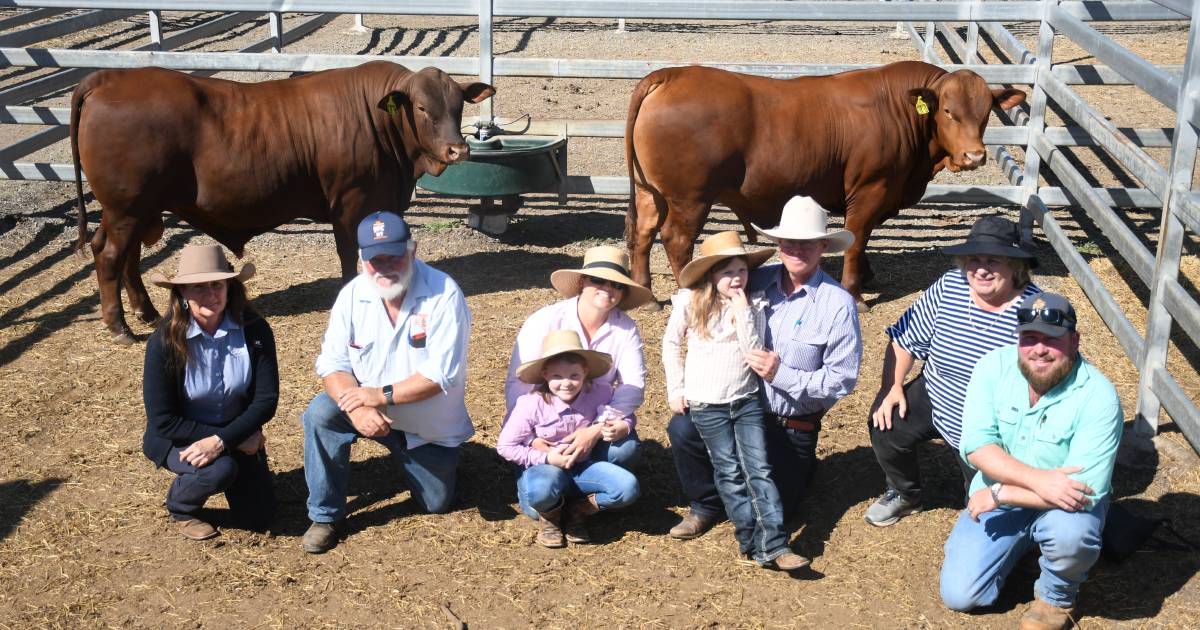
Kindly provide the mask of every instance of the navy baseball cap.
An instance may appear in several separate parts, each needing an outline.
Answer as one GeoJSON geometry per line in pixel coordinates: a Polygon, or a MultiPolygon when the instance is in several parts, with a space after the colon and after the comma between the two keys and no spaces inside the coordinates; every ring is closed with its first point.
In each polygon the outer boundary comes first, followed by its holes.
{"type": "Polygon", "coordinates": [[[359,223],[357,231],[357,240],[361,253],[361,258],[368,261],[376,256],[383,255],[401,256],[407,253],[411,232],[406,222],[397,214],[387,211],[378,211],[368,215],[359,223]]]}
{"type": "Polygon", "coordinates": [[[1076,329],[1076,314],[1070,302],[1064,296],[1054,293],[1044,292],[1028,296],[1022,302],[1017,311],[1018,326],[1016,328],[1017,333],[1032,330],[1053,337],[1060,337],[1076,329]]]}

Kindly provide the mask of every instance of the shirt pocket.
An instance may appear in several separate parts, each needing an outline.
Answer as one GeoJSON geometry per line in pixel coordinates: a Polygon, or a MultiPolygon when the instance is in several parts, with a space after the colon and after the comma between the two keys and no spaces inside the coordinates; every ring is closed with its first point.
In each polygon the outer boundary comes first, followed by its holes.
{"type": "Polygon", "coordinates": [[[1066,450],[1066,446],[1075,432],[1075,426],[1069,419],[1063,420],[1045,419],[1039,423],[1035,436],[1038,443],[1046,448],[1066,450]]]}
{"type": "Polygon", "coordinates": [[[801,326],[795,328],[791,336],[787,338],[783,347],[772,348],[780,357],[782,363],[790,367],[807,371],[811,371],[823,364],[828,339],[825,333],[812,327],[801,326]]]}
{"type": "Polygon", "coordinates": [[[349,349],[349,358],[354,374],[365,374],[369,371],[368,368],[370,364],[374,342],[368,342],[358,348],[351,346],[349,349]]]}

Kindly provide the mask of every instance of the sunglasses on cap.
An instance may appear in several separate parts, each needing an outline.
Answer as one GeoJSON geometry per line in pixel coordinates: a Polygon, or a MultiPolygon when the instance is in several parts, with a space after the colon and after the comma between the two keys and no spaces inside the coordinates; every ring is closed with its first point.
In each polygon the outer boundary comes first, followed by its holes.
{"type": "Polygon", "coordinates": [[[616,290],[625,290],[625,285],[619,282],[588,275],[584,274],[583,277],[589,283],[597,287],[607,287],[616,290]]]}
{"type": "Polygon", "coordinates": [[[1037,320],[1050,325],[1061,326],[1073,330],[1075,326],[1075,321],[1064,311],[1060,309],[1050,308],[1035,309],[1033,308],[1021,308],[1017,310],[1017,319],[1019,324],[1028,324],[1037,320]]]}

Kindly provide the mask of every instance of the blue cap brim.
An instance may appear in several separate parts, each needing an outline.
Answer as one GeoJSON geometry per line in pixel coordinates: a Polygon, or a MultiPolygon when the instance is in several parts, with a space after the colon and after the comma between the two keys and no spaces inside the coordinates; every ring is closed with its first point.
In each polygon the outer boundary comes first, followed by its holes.
{"type": "Polygon", "coordinates": [[[361,248],[361,256],[362,260],[368,261],[373,258],[381,255],[402,256],[408,253],[408,240],[405,241],[375,244],[367,247],[361,248]]]}

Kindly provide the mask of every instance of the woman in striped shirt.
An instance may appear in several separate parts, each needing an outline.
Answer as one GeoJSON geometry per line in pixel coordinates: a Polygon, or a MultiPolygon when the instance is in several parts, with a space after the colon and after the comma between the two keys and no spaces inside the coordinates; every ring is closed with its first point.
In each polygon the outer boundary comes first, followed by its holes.
{"type": "Polygon", "coordinates": [[[887,331],[891,341],[885,353],[881,387],[871,410],[869,425],[872,446],[888,483],[885,493],[868,508],[864,520],[873,525],[885,527],[923,508],[916,448],[919,444],[940,437],[954,450],[966,487],[974,473],[958,454],[964,395],[974,366],[983,355],[996,348],[1015,343],[1016,309],[1022,297],[1042,291],[1030,281],[1030,270],[1038,265],[1033,253],[1019,243],[1019,229],[1015,223],[998,216],[986,216],[975,222],[965,243],[942,250],[954,257],[955,268],[942,275],[887,331]],[[918,358],[926,362],[916,379],[902,385],[918,358]]]}

